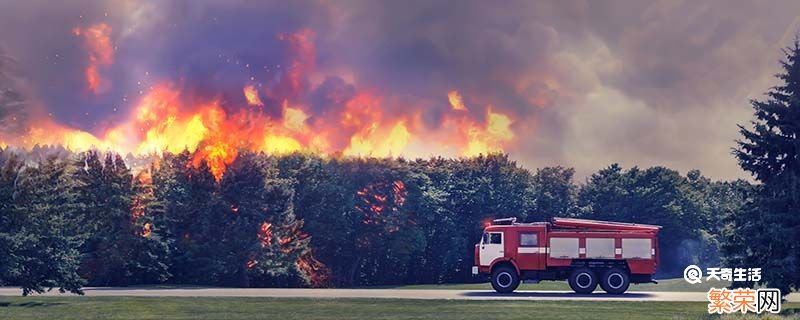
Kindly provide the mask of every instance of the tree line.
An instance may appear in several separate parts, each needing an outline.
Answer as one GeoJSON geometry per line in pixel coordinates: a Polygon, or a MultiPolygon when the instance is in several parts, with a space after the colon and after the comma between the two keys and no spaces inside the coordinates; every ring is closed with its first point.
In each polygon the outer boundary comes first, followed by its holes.
{"type": "Polygon", "coordinates": [[[342,287],[472,281],[473,245],[478,241],[485,223],[494,218],[514,216],[525,222],[544,221],[557,216],[657,224],[664,226],[660,236],[663,261],[661,276],[677,276],[688,263],[714,265],[719,262],[720,218],[740,208],[751,185],[744,181],[714,182],[694,170],[685,175],[663,167],[623,169],[616,164],[598,171],[581,184],[575,184],[571,168],[549,167],[530,172],[502,154],[456,159],[391,159],[326,157],[305,153],[276,156],[243,151],[217,182],[206,163],[195,163],[191,153],[168,154],[145,161],[97,152],[73,153],[58,147],[37,147],[30,151],[0,150],[0,278],[4,283],[21,286],[29,293],[56,287],[78,292],[81,286],[117,286],[160,283],[212,285],[244,287],[329,286],[342,287]],[[134,171],[127,163],[149,163],[134,171]]]}

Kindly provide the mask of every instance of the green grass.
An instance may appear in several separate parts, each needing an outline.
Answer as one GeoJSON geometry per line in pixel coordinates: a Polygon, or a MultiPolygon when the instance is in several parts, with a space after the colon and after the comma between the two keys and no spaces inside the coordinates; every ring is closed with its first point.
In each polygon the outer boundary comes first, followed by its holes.
{"type": "MultiPolygon", "coordinates": [[[[629,291],[652,291],[663,292],[667,291],[676,292],[708,292],[710,287],[720,288],[729,286],[731,282],[725,281],[703,281],[703,283],[694,285],[687,282],[682,278],[677,278],[673,279],[657,280],[659,284],[646,283],[648,284],[631,284],[629,291]]],[[[492,290],[490,283],[472,283],[470,284],[451,284],[429,285],[410,285],[390,287],[385,286],[372,288],[416,289],[438,289],[461,290],[492,290]]],[[[521,284],[518,290],[547,291],[571,291],[566,281],[543,281],[536,284],[521,284]]],[[[598,287],[596,290],[603,290],[598,287]]]]}
{"type": "MultiPolygon", "coordinates": [[[[706,303],[700,302],[554,301],[485,301],[437,300],[343,299],[255,298],[229,298],[119,297],[1,297],[0,302],[0,319],[57,319],[61,320],[74,319],[304,319],[437,319],[597,319],[707,319],[706,303]]],[[[784,304],[784,311],[800,313],[800,304],[784,304]]]]}

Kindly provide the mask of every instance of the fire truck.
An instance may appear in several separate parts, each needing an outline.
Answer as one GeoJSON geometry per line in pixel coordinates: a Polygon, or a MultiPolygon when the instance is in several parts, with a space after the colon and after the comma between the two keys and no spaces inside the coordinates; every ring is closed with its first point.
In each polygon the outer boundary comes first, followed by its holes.
{"type": "Polygon", "coordinates": [[[657,236],[661,226],[565,218],[553,218],[551,222],[517,223],[516,218],[495,219],[485,229],[480,243],[475,245],[473,275],[489,275],[493,289],[501,293],[513,292],[523,280],[536,283],[542,280],[567,280],[572,290],[581,294],[588,294],[594,291],[598,284],[606,292],[612,294],[623,294],[631,283],[657,283],[652,279],[659,263],[659,252],[657,236]]]}

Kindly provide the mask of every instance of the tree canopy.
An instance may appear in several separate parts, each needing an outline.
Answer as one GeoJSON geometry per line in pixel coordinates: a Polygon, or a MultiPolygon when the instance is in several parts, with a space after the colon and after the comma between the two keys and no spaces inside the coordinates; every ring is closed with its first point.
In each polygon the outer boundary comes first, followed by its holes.
{"type": "Polygon", "coordinates": [[[719,236],[723,224],[715,216],[739,210],[753,188],[746,182],[713,182],[695,170],[684,175],[664,167],[624,169],[615,164],[598,171],[581,184],[573,182],[574,169],[559,167],[541,168],[532,173],[501,153],[456,159],[348,158],[299,153],[277,156],[242,151],[218,181],[204,161],[196,162],[189,152],[168,154],[146,161],[95,152],[73,153],[60,148],[40,147],[30,151],[0,150],[0,248],[9,258],[0,260],[0,278],[5,284],[20,285],[30,292],[56,287],[77,292],[84,283],[103,286],[164,283],[235,286],[239,287],[356,286],[476,281],[469,272],[473,263],[473,245],[478,242],[486,222],[493,218],[516,217],[523,221],[547,221],[556,215],[664,225],[660,238],[664,261],[659,276],[677,276],[687,263],[714,264],[719,261],[719,236]],[[41,267],[22,269],[21,262],[41,267]]]}

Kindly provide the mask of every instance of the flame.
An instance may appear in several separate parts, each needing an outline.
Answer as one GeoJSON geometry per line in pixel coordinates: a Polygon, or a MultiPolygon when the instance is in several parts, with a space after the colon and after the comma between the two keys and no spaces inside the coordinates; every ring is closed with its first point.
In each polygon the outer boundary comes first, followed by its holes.
{"type": "Polygon", "coordinates": [[[362,155],[380,157],[387,157],[395,155],[400,155],[402,151],[408,144],[411,135],[403,121],[399,121],[387,132],[382,132],[378,130],[382,129],[376,125],[371,126],[365,131],[351,137],[350,146],[342,152],[346,155],[355,156],[362,155]]]}
{"type": "Polygon", "coordinates": [[[306,121],[308,119],[308,115],[300,109],[294,108],[289,107],[288,102],[284,99],[283,108],[284,127],[290,130],[299,132],[303,132],[307,130],[306,121]]]}
{"type": "Polygon", "coordinates": [[[259,96],[258,91],[254,85],[248,85],[243,88],[244,95],[249,105],[254,106],[264,106],[264,105],[259,96]]]}
{"type": "MultiPolygon", "coordinates": [[[[399,210],[404,204],[408,195],[404,182],[400,180],[396,180],[388,184],[380,181],[368,185],[356,192],[364,205],[357,205],[355,208],[363,214],[362,223],[366,225],[387,225],[394,217],[389,214],[399,210]]],[[[387,230],[390,234],[399,230],[396,224],[392,223],[387,230]]]]}
{"type": "Polygon", "coordinates": [[[99,23],[84,29],[76,27],[72,31],[75,36],[81,38],[84,46],[88,53],[88,65],[85,71],[85,76],[89,90],[94,93],[98,93],[105,84],[105,82],[100,75],[99,68],[103,66],[112,64],[114,59],[114,49],[110,37],[112,31],[111,27],[104,23],[99,23]]]}
{"type": "Polygon", "coordinates": [[[260,109],[240,109],[228,112],[217,99],[200,100],[187,98],[183,92],[170,83],[161,83],[154,86],[140,98],[127,121],[108,129],[101,135],[94,135],[88,132],[66,128],[45,120],[31,128],[14,143],[29,147],[38,144],[62,145],[74,151],[82,151],[94,148],[143,156],[160,155],[165,152],[178,153],[187,150],[193,154],[192,163],[196,167],[205,162],[217,180],[221,179],[227,167],[242,149],[266,152],[270,154],[282,154],[306,150],[327,154],[341,153],[346,156],[368,156],[381,157],[415,155],[409,151],[413,143],[422,144],[428,142],[438,148],[454,145],[462,156],[470,156],[500,151],[515,139],[511,117],[487,105],[485,120],[481,122],[465,112],[447,115],[439,133],[430,133],[420,123],[419,114],[390,116],[384,112],[382,98],[368,93],[361,93],[348,100],[339,113],[325,117],[310,117],[303,105],[290,103],[288,99],[282,100],[280,117],[274,117],[263,114],[260,109]]]}
{"type": "Polygon", "coordinates": [[[271,244],[272,238],[271,223],[265,222],[260,226],[260,231],[257,236],[258,238],[261,242],[262,247],[269,247],[271,244]]]}
{"type": "Polygon", "coordinates": [[[462,111],[466,111],[467,109],[463,102],[462,96],[460,95],[458,91],[454,90],[448,92],[448,99],[450,104],[452,108],[452,110],[462,111]]]}
{"type": "Polygon", "coordinates": [[[467,135],[469,139],[467,146],[463,153],[466,156],[474,156],[480,154],[503,151],[500,147],[504,143],[511,141],[515,137],[511,127],[512,121],[508,116],[500,113],[493,112],[491,106],[487,110],[487,123],[485,127],[471,126],[467,129],[467,135]]]}
{"type": "Polygon", "coordinates": [[[306,274],[312,287],[328,287],[330,279],[330,270],[321,262],[315,258],[311,252],[303,255],[296,262],[299,270],[306,274]]]}
{"type": "Polygon", "coordinates": [[[145,223],[143,226],[142,233],[142,237],[148,237],[151,235],[152,231],[152,224],[150,223],[145,223]]]}
{"type": "MultiPolygon", "coordinates": [[[[313,41],[314,34],[309,29],[292,33],[280,33],[277,38],[286,45],[289,62],[270,82],[259,83],[252,79],[239,84],[246,101],[241,106],[229,101],[220,93],[196,95],[169,81],[156,82],[133,101],[131,111],[123,121],[97,132],[89,132],[66,127],[49,118],[39,119],[26,127],[26,131],[18,136],[0,136],[0,147],[15,145],[30,148],[37,144],[60,145],[74,151],[84,151],[94,148],[139,156],[160,155],[166,152],[175,153],[186,151],[192,153],[192,165],[198,167],[205,163],[218,181],[222,178],[228,165],[233,162],[241,150],[260,151],[271,154],[282,154],[300,151],[309,151],[324,155],[388,157],[393,156],[424,156],[442,152],[449,155],[471,156],[483,153],[502,151],[515,140],[512,117],[489,105],[485,106],[485,117],[478,117],[477,107],[466,108],[461,92],[455,90],[445,91],[451,108],[439,110],[441,122],[433,126],[422,119],[426,105],[399,105],[398,99],[384,97],[372,91],[355,91],[353,95],[339,96],[336,92],[325,97],[336,100],[336,107],[324,110],[317,110],[306,105],[316,53],[313,41]]],[[[89,27],[73,29],[73,33],[82,40],[89,54],[89,63],[93,68],[113,63],[113,48],[110,38],[111,28],[103,23],[89,27]]],[[[97,77],[93,83],[90,88],[100,88],[103,79],[97,77]]]]}
{"type": "Polygon", "coordinates": [[[285,97],[294,98],[298,97],[306,88],[305,79],[307,73],[313,68],[316,54],[315,46],[312,41],[314,34],[310,29],[303,29],[293,33],[281,33],[277,35],[277,39],[287,44],[287,51],[291,58],[285,71],[285,75],[275,87],[267,91],[267,96],[275,98],[285,97]]]}

